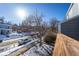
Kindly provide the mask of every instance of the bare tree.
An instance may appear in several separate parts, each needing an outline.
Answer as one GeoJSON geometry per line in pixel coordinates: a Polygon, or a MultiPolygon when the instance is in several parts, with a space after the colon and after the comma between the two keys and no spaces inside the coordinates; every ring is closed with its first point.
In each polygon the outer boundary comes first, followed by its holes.
{"type": "Polygon", "coordinates": [[[17,27],[19,26],[17,24],[13,24],[12,26],[12,30],[15,31],[19,30],[18,29],[17,27]]]}
{"type": "Polygon", "coordinates": [[[37,36],[39,37],[40,43],[40,47],[42,44],[42,40],[41,39],[46,30],[46,25],[47,27],[46,22],[43,22],[43,14],[39,14],[37,10],[36,11],[33,15],[31,15],[25,19],[22,23],[22,27],[26,27],[27,28],[31,31],[36,32],[34,33],[38,32],[38,35],[37,36]]]}
{"type": "Polygon", "coordinates": [[[43,39],[45,43],[49,44],[50,45],[54,46],[57,34],[58,25],[59,21],[55,18],[52,18],[49,23],[50,27],[49,29],[44,36],[44,39],[43,39]]]}
{"type": "Polygon", "coordinates": [[[46,35],[44,34],[46,33],[48,29],[48,25],[47,22],[43,21],[42,24],[42,35],[46,35]]]}
{"type": "Polygon", "coordinates": [[[50,28],[55,31],[57,31],[58,27],[58,25],[59,21],[55,18],[52,18],[49,23],[50,23],[50,28]]]}

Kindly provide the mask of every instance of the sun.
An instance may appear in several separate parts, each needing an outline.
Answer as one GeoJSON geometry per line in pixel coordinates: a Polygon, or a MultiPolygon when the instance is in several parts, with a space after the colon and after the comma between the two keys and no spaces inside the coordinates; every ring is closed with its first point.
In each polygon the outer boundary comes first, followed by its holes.
{"type": "Polygon", "coordinates": [[[18,17],[22,20],[26,18],[25,17],[29,16],[28,15],[28,14],[27,10],[23,9],[17,9],[17,12],[16,13],[18,17]]]}

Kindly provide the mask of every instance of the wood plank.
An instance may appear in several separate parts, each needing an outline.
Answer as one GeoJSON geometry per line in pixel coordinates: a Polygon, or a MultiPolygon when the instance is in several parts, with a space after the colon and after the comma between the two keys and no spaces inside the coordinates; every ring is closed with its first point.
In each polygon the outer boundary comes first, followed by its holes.
{"type": "Polygon", "coordinates": [[[52,55],[57,56],[76,56],[74,55],[79,56],[79,41],[76,40],[65,35],[60,33],[59,34],[58,32],[57,37],[55,44],[54,51],[53,50],[52,55]]]}

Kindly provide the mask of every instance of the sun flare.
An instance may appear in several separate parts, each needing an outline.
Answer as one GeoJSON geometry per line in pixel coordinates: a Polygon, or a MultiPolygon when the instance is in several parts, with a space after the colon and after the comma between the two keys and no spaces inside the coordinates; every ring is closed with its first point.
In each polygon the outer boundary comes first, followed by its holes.
{"type": "Polygon", "coordinates": [[[27,10],[23,9],[18,9],[17,12],[16,12],[18,17],[22,20],[26,17],[28,16],[28,14],[27,10]]]}

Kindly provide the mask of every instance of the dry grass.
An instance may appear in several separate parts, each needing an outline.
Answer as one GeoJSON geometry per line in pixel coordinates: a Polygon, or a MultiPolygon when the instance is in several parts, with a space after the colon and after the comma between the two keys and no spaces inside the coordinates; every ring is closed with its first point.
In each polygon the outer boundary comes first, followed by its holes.
{"type": "Polygon", "coordinates": [[[59,33],[58,32],[57,37],[55,45],[54,50],[52,54],[52,55],[57,56],[79,56],[79,42],[78,41],[67,36],[63,34],[59,33]]]}

